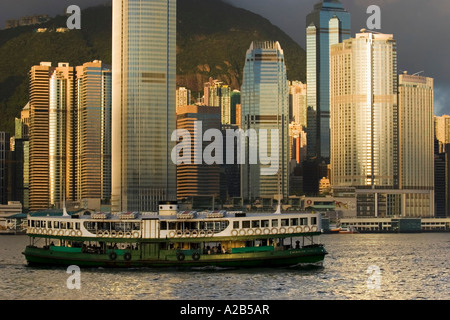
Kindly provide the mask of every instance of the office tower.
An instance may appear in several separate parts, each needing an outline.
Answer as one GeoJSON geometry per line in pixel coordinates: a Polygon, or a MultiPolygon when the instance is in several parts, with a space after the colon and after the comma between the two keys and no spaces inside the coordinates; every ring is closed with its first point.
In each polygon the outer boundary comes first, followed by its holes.
{"type": "Polygon", "coordinates": [[[340,1],[334,0],[324,0],[319,3],[315,4],[314,9],[311,13],[307,15],[306,23],[307,69],[307,106],[309,111],[308,118],[308,156],[319,160],[324,159],[328,163],[330,156],[330,83],[329,75],[330,73],[330,46],[341,42],[346,39],[350,38],[351,20],[350,13],[346,11],[340,1]]]}
{"type": "Polygon", "coordinates": [[[429,216],[434,216],[434,106],[433,79],[426,77],[414,75],[408,75],[406,72],[399,76],[398,86],[399,156],[399,188],[405,191],[403,198],[404,206],[403,210],[405,215],[410,216],[420,216],[426,214],[429,216]]]}
{"type": "Polygon", "coordinates": [[[9,133],[4,132],[0,132],[0,204],[8,204],[8,165],[10,153],[10,137],[9,133]]]}
{"type": "Polygon", "coordinates": [[[67,63],[59,63],[57,68],[52,69],[49,80],[49,123],[48,121],[49,147],[48,153],[49,159],[49,204],[53,207],[59,208],[63,200],[69,199],[75,200],[73,196],[75,190],[74,182],[75,154],[74,150],[75,146],[73,139],[74,119],[74,106],[75,100],[74,89],[74,68],[67,63]]]}
{"type": "Polygon", "coordinates": [[[76,68],[77,76],[77,138],[78,142],[77,155],[77,181],[78,199],[96,198],[105,201],[110,200],[111,190],[111,106],[112,102],[111,89],[111,68],[100,61],[96,61],[86,63],[76,68]]]}
{"type": "Polygon", "coordinates": [[[180,106],[190,105],[191,99],[191,90],[188,89],[184,87],[178,87],[176,91],[176,106],[177,108],[180,106]]]}
{"type": "Polygon", "coordinates": [[[49,107],[49,80],[52,69],[50,62],[41,62],[39,66],[33,66],[30,71],[30,100],[29,104],[30,112],[30,139],[29,143],[30,149],[30,172],[30,211],[32,211],[49,208],[50,201],[49,198],[49,107]]]}
{"type": "Polygon", "coordinates": [[[250,137],[245,143],[245,160],[241,168],[241,193],[243,198],[251,200],[264,197],[273,197],[281,193],[284,198],[288,197],[289,187],[288,179],[289,175],[288,165],[289,161],[289,129],[288,125],[289,117],[289,92],[283,50],[278,42],[268,41],[264,42],[253,42],[247,52],[243,75],[243,84],[241,90],[241,104],[242,110],[241,129],[247,132],[255,131],[258,136],[257,142],[250,137]],[[262,146],[267,148],[272,157],[277,157],[278,165],[274,172],[269,172],[267,164],[262,164],[268,160],[261,156],[262,146]],[[274,131],[278,134],[278,142],[272,144],[274,131]],[[259,153],[258,161],[251,163],[255,152],[259,153]],[[267,130],[267,136],[262,135],[261,130],[267,130]],[[258,152],[253,148],[257,147],[258,152]]]}
{"type": "Polygon", "coordinates": [[[211,142],[203,141],[204,132],[210,129],[215,129],[220,130],[220,109],[216,107],[204,106],[195,106],[189,105],[177,108],[177,129],[186,129],[190,134],[191,143],[190,145],[191,159],[190,163],[177,164],[177,199],[183,199],[204,196],[219,197],[220,193],[220,164],[207,164],[203,159],[203,153],[205,149],[211,142]],[[195,141],[201,141],[201,145],[197,145],[195,141]],[[195,161],[198,157],[202,161],[195,161]]]}
{"type": "Polygon", "coordinates": [[[204,99],[203,101],[204,105],[209,106],[219,107],[221,111],[221,124],[231,124],[231,88],[227,85],[220,81],[210,78],[208,82],[204,86],[204,99]]]}
{"type": "Polygon", "coordinates": [[[300,81],[291,81],[289,87],[289,91],[290,113],[290,121],[298,124],[302,126],[306,131],[307,125],[307,91],[306,84],[304,84],[300,81]]]}
{"type": "Polygon", "coordinates": [[[445,145],[450,144],[450,116],[448,115],[444,115],[439,117],[435,116],[435,134],[437,141],[438,139],[439,147],[439,152],[441,153],[445,152],[445,145]]]}
{"type": "Polygon", "coordinates": [[[331,46],[331,80],[330,84],[331,104],[331,181],[332,187],[354,187],[365,192],[357,195],[360,205],[358,209],[358,215],[381,215],[399,213],[400,195],[383,193],[378,189],[398,189],[398,147],[397,108],[397,62],[396,43],[392,35],[368,33],[359,33],[356,37],[331,46]]]}
{"type": "Polygon", "coordinates": [[[176,144],[170,140],[176,124],[175,116],[176,74],[176,0],[118,0],[113,2],[113,6],[112,95],[112,211],[156,211],[159,200],[176,200],[176,166],[171,160],[171,151],[176,144]]]}

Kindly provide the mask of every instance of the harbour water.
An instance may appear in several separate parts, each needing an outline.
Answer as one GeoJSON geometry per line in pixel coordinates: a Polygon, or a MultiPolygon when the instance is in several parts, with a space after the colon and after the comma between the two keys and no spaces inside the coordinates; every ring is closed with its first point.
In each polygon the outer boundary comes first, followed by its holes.
{"type": "Polygon", "coordinates": [[[311,269],[303,268],[236,270],[191,270],[187,271],[173,270],[142,269],[113,270],[100,268],[80,270],[80,289],[67,287],[70,275],[65,268],[36,268],[27,266],[22,251],[29,241],[26,236],[0,236],[0,300],[7,300],[210,300],[393,300],[448,300],[450,296],[450,233],[422,233],[420,234],[374,234],[322,235],[320,239],[329,253],[325,258],[323,267],[311,269]]]}

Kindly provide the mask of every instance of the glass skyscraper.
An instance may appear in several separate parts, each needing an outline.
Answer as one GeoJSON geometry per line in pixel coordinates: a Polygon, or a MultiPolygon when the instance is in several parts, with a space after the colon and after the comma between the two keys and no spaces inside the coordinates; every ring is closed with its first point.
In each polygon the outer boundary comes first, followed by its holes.
{"type": "Polygon", "coordinates": [[[350,38],[351,26],[351,20],[350,13],[346,11],[340,1],[336,0],[324,0],[316,4],[313,11],[307,15],[306,24],[307,29],[306,33],[307,61],[307,96],[308,118],[307,124],[308,158],[322,160],[329,164],[330,151],[330,46],[334,44],[339,43],[346,39],[350,38]]]}
{"type": "Polygon", "coordinates": [[[175,115],[176,75],[176,0],[115,0],[113,4],[113,52],[112,77],[113,81],[112,124],[112,211],[156,211],[159,200],[176,200],[176,166],[171,160],[171,151],[175,144],[170,139],[176,125],[175,115]]]}
{"type": "Polygon", "coordinates": [[[266,197],[273,197],[281,192],[284,198],[288,196],[288,187],[289,135],[289,90],[283,51],[279,42],[266,41],[268,42],[253,42],[247,52],[243,76],[243,83],[241,93],[242,115],[242,128],[246,133],[253,128],[258,135],[258,154],[263,146],[267,146],[268,153],[273,157],[273,152],[278,152],[278,170],[272,174],[262,174],[263,169],[269,166],[262,163],[266,160],[259,155],[257,163],[251,165],[252,152],[255,141],[248,140],[246,144],[245,162],[241,167],[241,192],[244,199],[251,199],[266,197]],[[276,146],[272,144],[271,130],[278,130],[278,139],[276,146]],[[261,129],[267,130],[267,138],[261,135],[261,129]]]}

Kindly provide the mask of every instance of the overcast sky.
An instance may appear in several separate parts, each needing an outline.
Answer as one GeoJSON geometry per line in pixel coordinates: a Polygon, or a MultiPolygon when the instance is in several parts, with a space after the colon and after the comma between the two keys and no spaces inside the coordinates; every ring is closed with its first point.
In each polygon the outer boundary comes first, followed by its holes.
{"type": "MultiPolygon", "coordinates": [[[[352,22],[352,36],[362,28],[366,28],[366,22],[370,15],[365,12],[369,5],[378,5],[381,9],[381,32],[393,34],[397,41],[398,53],[398,72],[407,71],[411,74],[422,71],[422,75],[428,76],[435,79],[435,111],[436,115],[450,114],[450,37],[448,33],[450,29],[450,0],[340,0],[351,14],[352,22]]],[[[303,47],[305,48],[305,17],[319,0],[224,0],[234,5],[250,10],[263,16],[282,29],[303,47]]],[[[6,20],[12,18],[18,18],[25,15],[46,13],[52,16],[63,13],[68,6],[73,4],[78,5],[82,8],[107,2],[107,0],[0,0],[0,27],[4,26],[6,20]]]]}

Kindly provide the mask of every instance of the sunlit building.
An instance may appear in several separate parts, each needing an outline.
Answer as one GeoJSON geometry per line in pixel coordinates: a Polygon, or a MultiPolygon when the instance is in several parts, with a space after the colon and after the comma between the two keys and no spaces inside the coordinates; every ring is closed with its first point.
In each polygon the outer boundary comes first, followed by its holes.
{"type": "Polygon", "coordinates": [[[283,50],[278,42],[253,42],[247,52],[243,75],[243,84],[241,90],[241,128],[247,132],[253,128],[259,137],[257,142],[250,139],[246,140],[245,154],[246,158],[241,168],[241,193],[243,198],[250,200],[262,197],[273,197],[281,193],[284,198],[288,197],[289,188],[289,91],[283,50]],[[272,158],[277,158],[278,165],[273,172],[268,173],[270,165],[262,163],[267,161],[266,157],[258,157],[258,161],[254,164],[250,163],[253,155],[250,146],[254,147],[256,143],[258,147],[258,154],[261,150],[261,146],[266,146],[272,158]],[[271,131],[275,129],[278,134],[278,140],[273,145],[271,131]],[[267,130],[266,138],[261,135],[261,129],[267,130]]]}
{"type": "Polygon", "coordinates": [[[399,76],[398,96],[399,144],[399,185],[400,189],[405,190],[403,201],[403,214],[407,216],[434,216],[434,103],[434,81],[432,78],[414,75],[408,75],[406,72],[399,76]]]}
{"type": "Polygon", "coordinates": [[[77,171],[77,181],[78,199],[94,198],[106,201],[110,199],[111,191],[111,87],[111,68],[100,61],[92,61],[76,67],[77,77],[77,171]]]}
{"type": "Polygon", "coordinates": [[[49,80],[51,73],[54,69],[49,62],[41,62],[40,64],[32,67],[29,74],[30,80],[30,139],[29,144],[30,164],[29,168],[30,180],[30,211],[32,211],[49,208],[50,204],[49,191],[49,80]]]}
{"type": "Polygon", "coordinates": [[[331,162],[331,185],[335,188],[354,187],[356,191],[358,216],[433,216],[433,145],[432,141],[433,93],[433,81],[429,78],[404,75],[397,77],[397,57],[396,42],[392,35],[367,32],[357,34],[355,38],[345,40],[341,43],[331,46],[331,162]]]}
{"type": "Polygon", "coordinates": [[[118,0],[113,2],[112,91],[112,194],[111,204],[113,211],[157,211],[158,201],[176,200],[176,166],[171,159],[171,152],[176,143],[170,140],[176,125],[176,8],[176,0],[118,0]]]}
{"type": "Polygon", "coordinates": [[[231,118],[232,114],[231,109],[231,87],[227,85],[220,81],[210,78],[208,82],[204,84],[204,99],[203,101],[204,105],[209,106],[219,107],[221,112],[221,124],[231,124],[231,118]]]}

